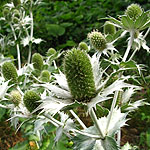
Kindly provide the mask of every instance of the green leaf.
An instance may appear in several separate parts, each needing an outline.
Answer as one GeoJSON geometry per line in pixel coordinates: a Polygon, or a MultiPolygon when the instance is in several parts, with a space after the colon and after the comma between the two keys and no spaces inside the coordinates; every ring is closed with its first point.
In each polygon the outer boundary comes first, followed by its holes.
{"type": "Polygon", "coordinates": [[[150,20],[148,21],[146,21],[148,22],[144,24],[140,29],[141,30],[143,30],[149,27],[150,27],[150,20]]]}
{"type": "Polygon", "coordinates": [[[4,108],[0,108],[0,121],[4,115],[6,111],[4,108]]]}
{"type": "Polygon", "coordinates": [[[119,148],[117,144],[117,143],[114,138],[107,136],[106,136],[104,140],[101,141],[103,142],[101,142],[104,149],[107,150],[119,150],[119,148]]]}
{"type": "Polygon", "coordinates": [[[65,32],[65,28],[59,25],[55,24],[47,24],[46,27],[48,31],[51,35],[55,36],[55,37],[63,35],[65,32]]]}
{"type": "Polygon", "coordinates": [[[133,29],[134,27],[134,23],[132,19],[131,19],[127,16],[122,16],[122,20],[121,20],[123,25],[125,29],[133,29]]]}
{"type": "Polygon", "coordinates": [[[120,21],[112,17],[108,17],[110,18],[106,18],[108,19],[114,23],[121,27],[122,25],[120,21]]]}
{"type": "Polygon", "coordinates": [[[19,143],[14,146],[15,147],[8,149],[11,150],[27,150],[28,146],[29,146],[28,141],[24,141],[24,142],[19,143]]]}
{"type": "Polygon", "coordinates": [[[149,12],[143,12],[145,13],[141,13],[143,14],[139,16],[137,20],[136,18],[135,27],[137,29],[138,29],[143,26],[146,22],[148,18],[147,14],[148,15],[147,13],[149,12]]]}

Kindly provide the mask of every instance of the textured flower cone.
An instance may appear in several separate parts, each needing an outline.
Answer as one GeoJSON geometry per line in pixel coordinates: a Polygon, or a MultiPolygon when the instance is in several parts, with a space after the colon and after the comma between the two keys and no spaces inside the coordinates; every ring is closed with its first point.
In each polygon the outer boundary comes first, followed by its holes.
{"type": "Polygon", "coordinates": [[[11,98],[10,96],[10,99],[17,107],[20,103],[21,101],[21,95],[19,91],[15,90],[13,90],[10,94],[11,98]]]}
{"type": "Polygon", "coordinates": [[[49,82],[50,80],[50,72],[47,70],[43,70],[41,73],[41,78],[40,76],[41,81],[45,82],[49,82]]]}
{"type": "Polygon", "coordinates": [[[94,31],[90,33],[89,32],[88,37],[89,39],[91,44],[96,50],[101,51],[105,49],[106,47],[106,41],[105,37],[100,33],[102,32],[94,31]]]}
{"type": "Polygon", "coordinates": [[[47,52],[47,56],[50,56],[56,54],[56,50],[53,48],[49,48],[47,52]]]}
{"type": "Polygon", "coordinates": [[[13,63],[9,62],[5,62],[2,66],[2,73],[6,81],[7,80],[11,80],[10,83],[17,83],[18,80],[18,76],[16,68],[13,63]]]}
{"type": "Polygon", "coordinates": [[[83,50],[88,51],[88,47],[86,43],[84,42],[80,42],[79,45],[79,49],[83,50]]]}
{"type": "Polygon", "coordinates": [[[36,54],[33,54],[32,58],[32,62],[35,69],[40,70],[42,70],[43,66],[43,57],[38,53],[34,53],[36,54]]]}
{"type": "Polygon", "coordinates": [[[142,13],[143,12],[141,7],[139,6],[141,5],[135,4],[130,4],[132,5],[128,6],[126,11],[125,12],[126,16],[127,14],[134,22],[142,13]]]}
{"type": "Polygon", "coordinates": [[[29,110],[27,111],[31,112],[37,108],[40,104],[41,103],[37,101],[41,100],[41,97],[34,91],[30,90],[26,92],[23,98],[23,103],[24,101],[25,107],[29,110]]]}
{"type": "Polygon", "coordinates": [[[107,36],[107,34],[111,34],[112,35],[116,33],[116,27],[108,21],[106,21],[104,25],[104,32],[107,36]]]}
{"type": "Polygon", "coordinates": [[[90,101],[91,98],[95,97],[96,93],[95,83],[94,80],[92,68],[90,61],[86,53],[86,52],[73,48],[75,49],[70,50],[65,57],[64,64],[64,69],[67,80],[69,87],[69,88],[74,99],[80,102],[86,102],[90,101]]]}

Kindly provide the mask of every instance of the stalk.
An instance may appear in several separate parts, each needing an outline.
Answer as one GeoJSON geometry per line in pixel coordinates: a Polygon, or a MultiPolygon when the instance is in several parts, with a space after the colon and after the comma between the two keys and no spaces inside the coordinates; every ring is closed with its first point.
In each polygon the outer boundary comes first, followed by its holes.
{"type": "MultiPolygon", "coordinates": [[[[20,71],[21,67],[21,63],[20,52],[19,44],[17,44],[16,47],[17,47],[17,51],[18,61],[18,68],[20,71]]],[[[10,25],[14,38],[16,42],[17,38],[17,37],[13,26],[10,22],[10,25]]]]}

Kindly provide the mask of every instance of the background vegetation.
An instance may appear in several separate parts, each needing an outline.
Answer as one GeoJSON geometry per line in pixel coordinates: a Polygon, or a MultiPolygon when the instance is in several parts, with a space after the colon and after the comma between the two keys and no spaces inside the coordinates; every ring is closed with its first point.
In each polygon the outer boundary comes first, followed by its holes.
{"type": "MultiPolygon", "coordinates": [[[[98,29],[99,31],[103,32],[103,25],[106,20],[102,19],[109,15],[115,17],[124,13],[124,11],[129,4],[133,3],[137,3],[141,5],[145,10],[150,10],[150,0],[105,0],[60,0],[62,1],[56,0],[43,0],[43,3],[33,12],[34,18],[34,37],[40,38],[45,41],[38,45],[33,45],[33,53],[38,52],[42,54],[42,55],[46,55],[47,50],[51,47],[55,48],[57,50],[61,49],[66,50],[74,46],[77,46],[79,42],[83,41],[87,41],[87,34],[94,29],[98,29]]],[[[133,144],[141,146],[141,148],[150,148],[150,126],[148,126],[150,123],[150,113],[149,106],[142,107],[135,113],[130,116],[134,119],[130,123],[131,130],[129,134],[134,134],[138,135],[132,137],[136,140],[130,139],[133,144]]],[[[137,54],[135,59],[136,59],[138,63],[146,64],[150,68],[149,54],[141,49],[137,54]]],[[[150,83],[148,76],[146,83],[143,82],[144,89],[142,93],[138,94],[143,98],[147,98],[147,101],[150,102],[150,91],[149,87],[150,83]]],[[[16,58],[17,54],[16,53],[15,47],[10,47],[8,46],[4,53],[6,57],[9,56],[16,58]]],[[[7,35],[7,32],[10,32],[7,24],[2,23],[0,26],[0,34],[4,34],[7,35]]],[[[7,114],[4,110],[0,109],[0,129],[3,124],[2,122],[7,119],[7,114]]],[[[27,52],[26,48],[21,47],[21,55],[24,60],[24,64],[27,59],[27,52]]],[[[3,5],[11,0],[3,0],[0,4],[0,18],[2,15],[3,5]]],[[[124,52],[125,48],[122,44],[118,45],[118,50],[124,52]]],[[[147,45],[150,46],[150,35],[147,35],[147,45]]],[[[148,71],[144,73],[145,77],[149,75],[150,72],[148,68],[148,71]]],[[[1,140],[2,135],[0,135],[0,144],[1,140]]],[[[128,132],[125,129],[124,132],[128,132]]],[[[8,134],[7,132],[3,134],[8,134]]],[[[121,41],[118,42],[121,43],[121,41]]]]}

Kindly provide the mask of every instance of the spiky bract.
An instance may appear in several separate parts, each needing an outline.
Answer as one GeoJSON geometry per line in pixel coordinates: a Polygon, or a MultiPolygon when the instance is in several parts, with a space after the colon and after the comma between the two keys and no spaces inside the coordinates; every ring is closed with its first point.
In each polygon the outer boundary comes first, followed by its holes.
{"type": "Polygon", "coordinates": [[[43,70],[41,73],[40,80],[41,78],[41,81],[45,82],[49,82],[50,80],[50,72],[47,70],[43,70]]]}
{"type": "Polygon", "coordinates": [[[27,111],[31,112],[37,108],[40,104],[41,103],[37,101],[41,100],[41,97],[34,91],[30,90],[26,92],[23,98],[23,103],[24,101],[25,107],[29,110],[27,111]]]}
{"type": "Polygon", "coordinates": [[[104,32],[107,36],[107,34],[111,34],[112,35],[116,33],[116,28],[110,21],[106,21],[104,25],[104,32]]]}
{"type": "Polygon", "coordinates": [[[11,90],[10,96],[10,100],[17,106],[20,104],[21,100],[21,95],[19,91],[15,90],[13,90],[12,92],[11,90]]]}
{"type": "Polygon", "coordinates": [[[91,44],[93,47],[94,48],[99,51],[101,51],[105,49],[106,47],[106,42],[107,44],[105,37],[100,33],[102,32],[94,31],[90,33],[89,32],[88,37],[89,39],[91,44]]]}
{"type": "Polygon", "coordinates": [[[49,48],[47,52],[47,56],[50,56],[56,53],[56,50],[53,48],[49,48]]]}
{"type": "Polygon", "coordinates": [[[84,42],[80,42],[79,45],[79,49],[83,50],[88,51],[88,47],[86,43],[84,42]]]}
{"type": "Polygon", "coordinates": [[[40,70],[42,70],[43,66],[43,57],[38,53],[34,53],[36,54],[33,54],[32,58],[32,62],[35,69],[40,70]]]}
{"type": "Polygon", "coordinates": [[[136,4],[132,4],[128,6],[126,11],[125,12],[126,16],[127,15],[134,21],[141,15],[143,11],[140,5],[136,4]]]}
{"type": "Polygon", "coordinates": [[[9,62],[5,62],[2,66],[2,72],[3,76],[5,79],[6,80],[12,80],[9,82],[13,83],[17,83],[18,79],[18,76],[16,68],[13,63],[9,62]]]}
{"type": "Polygon", "coordinates": [[[67,55],[65,56],[64,65],[64,69],[68,84],[69,88],[74,99],[80,102],[86,102],[88,101],[96,95],[96,91],[94,79],[93,74],[92,66],[88,56],[85,51],[82,51],[78,49],[74,48],[72,50],[68,51],[67,55]]]}

